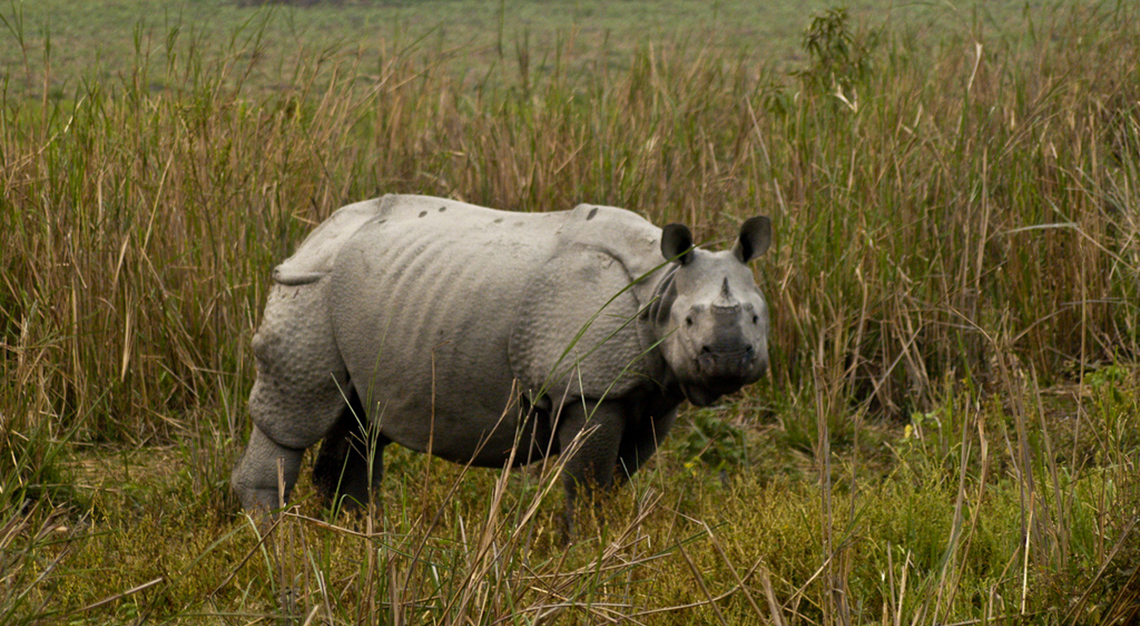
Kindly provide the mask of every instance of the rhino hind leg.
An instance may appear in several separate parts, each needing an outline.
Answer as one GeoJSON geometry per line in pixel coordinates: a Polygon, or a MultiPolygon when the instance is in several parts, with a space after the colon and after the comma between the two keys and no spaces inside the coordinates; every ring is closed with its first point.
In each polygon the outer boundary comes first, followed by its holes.
{"type": "Polygon", "coordinates": [[[313,468],[313,482],[325,506],[343,505],[346,509],[353,510],[370,506],[372,493],[378,488],[382,478],[383,448],[391,441],[377,430],[368,426],[363,406],[354,390],[348,403],[330,432],[325,436],[313,468]]]}

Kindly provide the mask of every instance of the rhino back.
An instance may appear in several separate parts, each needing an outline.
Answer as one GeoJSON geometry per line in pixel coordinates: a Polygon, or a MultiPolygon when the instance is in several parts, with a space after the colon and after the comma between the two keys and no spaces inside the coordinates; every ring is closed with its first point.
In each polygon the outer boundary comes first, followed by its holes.
{"type": "Polygon", "coordinates": [[[333,269],[329,303],[337,343],[359,396],[386,436],[403,445],[456,460],[499,465],[514,444],[519,413],[505,410],[514,392],[529,392],[545,381],[575,333],[604,305],[608,310],[583,346],[605,339],[609,342],[590,361],[610,369],[595,373],[598,380],[612,382],[632,359],[644,350],[629,319],[638,311],[638,299],[631,289],[615,304],[609,300],[629,283],[629,271],[640,271],[654,262],[652,251],[656,229],[627,210],[583,206],[571,211],[535,214],[504,212],[424,197],[400,197],[359,227],[340,249],[333,269]],[[588,272],[567,272],[567,276],[548,276],[551,270],[597,264],[594,280],[588,272]],[[559,290],[561,298],[535,298],[545,290],[559,290]],[[544,344],[532,340],[546,330],[555,330],[544,344]],[[473,453],[484,438],[488,441],[479,456],[473,453]],[[529,388],[516,389],[516,378],[529,388]],[[614,254],[634,255],[620,261],[614,254]]]}
{"type": "Polygon", "coordinates": [[[513,379],[507,352],[508,337],[531,274],[550,255],[561,214],[521,214],[435,204],[427,208],[413,204],[365,223],[342,247],[332,274],[330,312],[339,349],[371,419],[378,420],[386,436],[412,449],[426,450],[430,443],[433,454],[468,462],[480,441],[495,429],[482,454],[487,464],[497,464],[513,444],[517,422],[513,413],[498,423],[510,399],[513,379]]]}
{"type": "Polygon", "coordinates": [[[435,212],[451,209],[456,213],[470,213],[490,210],[457,201],[424,196],[388,194],[380,198],[354,203],[340,208],[308,235],[293,255],[274,268],[274,279],[278,284],[291,285],[311,284],[331,272],[337,256],[344,245],[364,224],[374,220],[405,219],[430,211],[435,212]]]}

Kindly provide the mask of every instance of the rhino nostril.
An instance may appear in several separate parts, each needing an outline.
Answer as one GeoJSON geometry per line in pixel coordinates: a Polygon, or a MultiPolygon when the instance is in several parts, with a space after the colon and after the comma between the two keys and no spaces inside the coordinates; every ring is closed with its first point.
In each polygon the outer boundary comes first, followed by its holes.
{"type": "Polygon", "coordinates": [[[702,354],[708,354],[712,352],[712,350],[709,345],[704,345],[701,350],[702,354]]]}
{"type": "Polygon", "coordinates": [[[754,314],[752,318],[752,322],[754,325],[757,324],[759,319],[758,317],[759,316],[754,314]]]}

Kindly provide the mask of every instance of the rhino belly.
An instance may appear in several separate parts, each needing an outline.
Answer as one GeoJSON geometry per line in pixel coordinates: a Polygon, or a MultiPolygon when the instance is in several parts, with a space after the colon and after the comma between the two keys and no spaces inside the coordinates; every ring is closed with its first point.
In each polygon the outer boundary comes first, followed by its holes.
{"type": "Polygon", "coordinates": [[[527,281],[528,267],[540,266],[538,246],[506,240],[492,228],[483,237],[477,228],[431,228],[431,223],[394,221],[367,225],[342,249],[334,269],[330,307],[337,344],[354,386],[372,420],[386,437],[404,446],[460,462],[497,466],[507,460],[516,441],[534,439],[536,420],[528,420],[520,407],[508,355],[508,341],[527,281]]]}

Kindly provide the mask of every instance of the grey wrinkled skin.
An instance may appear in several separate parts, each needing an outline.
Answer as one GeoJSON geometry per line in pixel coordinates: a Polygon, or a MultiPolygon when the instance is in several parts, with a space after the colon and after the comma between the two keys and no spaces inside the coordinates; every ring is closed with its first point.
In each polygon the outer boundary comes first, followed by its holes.
{"type": "Polygon", "coordinates": [[[746,220],[731,250],[715,252],[694,248],[688,228],[676,224],[660,229],[630,211],[584,204],[570,211],[536,214],[503,212],[438,198],[392,195],[343,207],[310,234],[294,255],[276,268],[262,323],[252,341],[259,372],[248,402],[254,428],[247,448],[231,479],[245,510],[266,512],[279,507],[278,464],[286,498],[296,482],[304,449],[324,440],[314,468],[314,481],[324,497],[345,496],[348,503],[368,504],[381,475],[383,447],[391,442],[461,463],[490,467],[523,464],[571,449],[563,474],[570,514],[579,491],[608,487],[633,474],[656,450],[684,399],[702,407],[761,378],[768,365],[768,310],[747,263],[767,251],[771,224],[765,216],[746,220]]]}

